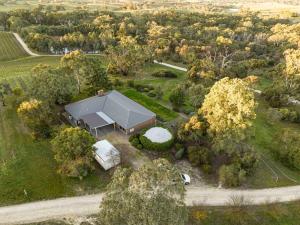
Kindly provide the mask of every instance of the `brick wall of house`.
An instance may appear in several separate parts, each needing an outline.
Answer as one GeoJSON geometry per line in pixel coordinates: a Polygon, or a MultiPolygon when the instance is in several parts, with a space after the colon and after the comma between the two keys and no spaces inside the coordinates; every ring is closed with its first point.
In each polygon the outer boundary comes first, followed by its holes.
{"type": "Polygon", "coordinates": [[[151,126],[156,124],[156,119],[154,116],[153,118],[149,120],[144,122],[145,123],[138,124],[137,126],[133,127],[134,129],[134,131],[129,131],[133,128],[130,129],[127,129],[127,134],[131,134],[140,130],[151,126]]]}

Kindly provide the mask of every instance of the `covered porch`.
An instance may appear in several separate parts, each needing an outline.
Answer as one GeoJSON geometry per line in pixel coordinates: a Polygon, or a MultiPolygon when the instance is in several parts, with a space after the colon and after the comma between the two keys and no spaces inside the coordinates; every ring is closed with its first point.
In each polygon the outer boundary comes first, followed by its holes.
{"type": "Polygon", "coordinates": [[[114,121],[104,113],[102,112],[97,112],[95,113],[89,114],[81,117],[80,119],[82,122],[83,127],[88,130],[91,134],[97,138],[102,135],[107,134],[107,133],[115,130],[116,129],[116,125],[115,121],[114,121]]]}

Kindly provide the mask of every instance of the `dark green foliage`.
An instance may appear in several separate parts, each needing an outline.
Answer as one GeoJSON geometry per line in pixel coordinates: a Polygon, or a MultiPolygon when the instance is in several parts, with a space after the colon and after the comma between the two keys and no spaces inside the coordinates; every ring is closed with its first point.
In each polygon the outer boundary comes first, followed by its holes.
{"type": "Polygon", "coordinates": [[[271,87],[267,88],[265,92],[263,93],[265,98],[269,103],[272,107],[280,107],[286,105],[288,101],[288,96],[282,84],[273,84],[271,87]]]}
{"type": "Polygon", "coordinates": [[[138,134],[134,134],[129,137],[129,141],[133,147],[134,146],[136,148],[141,150],[142,148],[143,150],[143,145],[141,143],[139,137],[141,136],[138,134]]]}
{"type": "Polygon", "coordinates": [[[274,142],[275,140],[276,145],[274,145],[273,151],[276,157],[284,164],[292,168],[296,168],[296,169],[300,170],[300,136],[298,132],[290,129],[286,129],[283,133],[281,133],[276,136],[274,142]]]}
{"type": "Polygon", "coordinates": [[[149,91],[147,95],[150,97],[156,97],[157,95],[155,91],[149,91]]]}
{"type": "Polygon", "coordinates": [[[135,87],[135,81],[133,80],[127,80],[127,86],[133,88],[135,87]]]}
{"type": "Polygon", "coordinates": [[[151,76],[162,78],[177,78],[177,75],[173,72],[169,70],[162,70],[158,71],[154,73],[151,74],[151,76]]]}
{"type": "Polygon", "coordinates": [[[123,82],[119,79],[117,78],[112,81],[113,86],[118,87],[123,86],[123,82]]]}
{"type": "Polygon", "coordinates": [[[189,146],[187,152],[188,150],[188,158],[192,165],[195,166],[204,165],[209,164],[210,159],[209,158],[209,149],[205,147],[201,146],[189,146]]]}
{"type": "Polygon", "coordinates": [[[222,184],[227,187],[236,187],[240,185],[245,180],[246,172],[247,171],[241,170],[239,166],[235,164],[230,164],[232,165],[223,165],[219,170],[219,179],[222,184]]]}
{"type": "Polygon", "coordinates": [[[94,149],[93,145],[96,141],[94,137],[90,135],[87,131],[78,127],[74,128],[64,128],[59,131],[55,137],[51,142],[55,160],[56,160],[59,166],[59,173],[72,177],[77,177],[81,178],[87,176],[90,171],[94,169],[93,162],[94,158],[93,153],[94,149]]]}
{"type": "Polygon", "coordinates": [[[178,109],[183,106],[185,99],[185,92],[183,88],[184,87],[179,86],[175,88],[171,93],[169,97],[169,101],[170,101],[172,105],[174,110],[176,111],[180,110],[178,109]]]}
{"type": "Polygon", "coordinates": [[[175,158],[178,160],[182,159],[185,153],[185,150],[186,149],[182,148],[178,150],[175,155],[175,158]]]}
{"type": "Polygon", "coordinates": [[[282,109],[279,109],[280,114],[281,112],[281,120],[292,122],[300,122],[300,117],[298,112],[297,111],[286,108],[281,108],[282,109]]]}

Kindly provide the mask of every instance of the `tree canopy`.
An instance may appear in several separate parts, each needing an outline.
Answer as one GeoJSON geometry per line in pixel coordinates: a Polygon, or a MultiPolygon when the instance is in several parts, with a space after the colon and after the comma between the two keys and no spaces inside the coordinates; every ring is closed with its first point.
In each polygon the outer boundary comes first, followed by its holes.
{"type": "Polygon", "coordinates": [[[178,170],[165,159],[158,159],[144,165],[137,170],[132,172],[128,169],[118,168],[115,172],[111,182],[108,187],[106,195],[103,200],[100,207],[101,208],[100,215],[102,224],[106,225],[117,225],[121,224],[128,225],[142,224],[147,225],[158,225],[156,224],[172,225],[176,224],[180,225],[184,225],[187,219],[187,210],[184,203],[184,197],[185,189],[178,170]]]}
{"type": "Polygon", "coordinates": [[[81,178],[88,175],[89,172],[94,169],[92,163],[94,159],[93,154],[93,145],[96,141],[94,137],[92,137],[90,133],[78,127],[74,128],[62,128],[54,138],[51,142],[55,160],[58,162],[59,168],[58,172],[64,175],[81,178]]]}
{"type": "Polygon", "coordinates": [[[229,139],[238,140],[242,140],[246,138],[247,129],[252,126],[252,121],[256,118],[255,109],[256,105],[253,92],[248,87],[246,82],[240,79],[223,78],[223,79],[215,83],[205,98],[199,113],[202,114],[209,124],[209,133],[215,138],[219,140],[229,139]]]}

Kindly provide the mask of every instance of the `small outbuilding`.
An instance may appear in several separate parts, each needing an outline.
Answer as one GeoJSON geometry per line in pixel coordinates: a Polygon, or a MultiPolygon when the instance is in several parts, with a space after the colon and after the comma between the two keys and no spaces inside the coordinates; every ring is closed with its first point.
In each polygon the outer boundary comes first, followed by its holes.
{"type": "Polygon", "coordinates": [[[106,170],[116,166],[116,165],[120,164],[121,160],[120,153],[110,142],[106,140],[102,140],[95,143],[93,146],[95,149],[95,158],[100,165],[106,170]]]}

